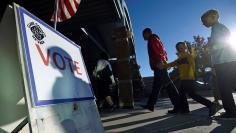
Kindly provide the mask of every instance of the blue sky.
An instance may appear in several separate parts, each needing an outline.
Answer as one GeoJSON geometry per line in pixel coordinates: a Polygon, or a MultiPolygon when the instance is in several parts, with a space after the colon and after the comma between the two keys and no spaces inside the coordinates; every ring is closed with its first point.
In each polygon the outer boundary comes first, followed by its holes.
{"type": "Polygon", "coordinates": [[[217,9],[220,13],[220,22],[226,25],[232,32],[236,33],[236,0],[125,0],[128,7],[132,23],[135,40],[136,48],[137,59],[138,63],[141,67],[141,73],[143,77],[150,76],[154,75],[150,69],[148,59],[147,46],[145,42],[142,37],[142,30],[147,27],[152,28],[153,32],[159,35],[163,43],[168,54],[169,61],[168,62],[172,61],[176,58],[175,53],[176,53],[175,46],[176,42],[186,40],[193,41],[193,35],[200,35],[206,37],[210,36],[210,29],[205,28],[202,24],[200,20],[202,13],[209,9],[217,9]]]}

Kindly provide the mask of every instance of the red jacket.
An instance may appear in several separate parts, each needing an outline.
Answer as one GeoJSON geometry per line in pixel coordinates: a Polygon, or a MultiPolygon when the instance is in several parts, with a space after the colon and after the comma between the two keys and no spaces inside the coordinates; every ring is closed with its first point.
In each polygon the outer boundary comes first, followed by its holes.
{"type": "Polygon", "coordinates": [[[166,62],[168,60],[167,58],[167,54],[162,43],[158,35],[153,34],[149,39],[148,42],[148,47],[149,61],[151,69],[153,70],[157,69],[157,65],[162,62],[166,62]]]}

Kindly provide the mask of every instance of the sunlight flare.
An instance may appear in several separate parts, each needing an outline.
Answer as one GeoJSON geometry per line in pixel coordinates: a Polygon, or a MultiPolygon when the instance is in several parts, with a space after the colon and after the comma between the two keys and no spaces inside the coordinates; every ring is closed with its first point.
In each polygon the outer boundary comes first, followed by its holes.
{"type": "Polygon", "coordinates": [[[229,42],[231,46],[235,51],[236,49],[236,31],[235,31],[233,32],[232,32],[230,37],[229,38],[229,42]]]}

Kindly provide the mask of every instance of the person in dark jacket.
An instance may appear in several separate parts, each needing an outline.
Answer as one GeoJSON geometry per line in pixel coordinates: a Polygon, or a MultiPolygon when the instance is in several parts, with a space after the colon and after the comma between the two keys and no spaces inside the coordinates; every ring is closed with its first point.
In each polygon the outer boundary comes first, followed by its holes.
{"type": "Polygon", "coordinates": [[[151,111],[154,111],[154,105],[155,105],[158,98],[158,94],[159,94],[161,89],[163,88],[167,89],[168,94],[172,103],[174,106],[173,110],[169,110],[168,113],[174,114],[172,113],[178,113],[179,109],[179,96],[177,88],[175,86],[169,76],[167,69],[162,69],[164,70],[159,69],[159,66],[162,66],[162,64],[166,64],[167,60],[167,54],[161,41],[159,37],[155,34],[153,34],[151,29],[149,28],[147,28],[143,30],[143,34],[144,40],[146,40],[148,42],[147,46],[149,57],[150,66],[151,68],[154,72],[154,77],[153,88],[146,105],[142,106],[142,107],[151,111]],[[168,85],[168,87],[165,86],[168,85]]]}

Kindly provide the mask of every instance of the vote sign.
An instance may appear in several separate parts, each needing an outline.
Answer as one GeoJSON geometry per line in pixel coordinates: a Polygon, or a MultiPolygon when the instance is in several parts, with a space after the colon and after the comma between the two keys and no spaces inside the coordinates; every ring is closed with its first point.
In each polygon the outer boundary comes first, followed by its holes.
{"type": "Polygon", "coordinates": [[[28,78],[29,82],[30,90],[34,106],[38,106],[52,104],[62,103],[83,100],[93,99],[94,97],[90,82],[82,56],[80,49],[80,47],[58,32],[39,19],[28,12],[22,8],[18,8],[19,15],[20,21],[20,28],[22,33],[24,54],[27,67],[28,78]]]}

